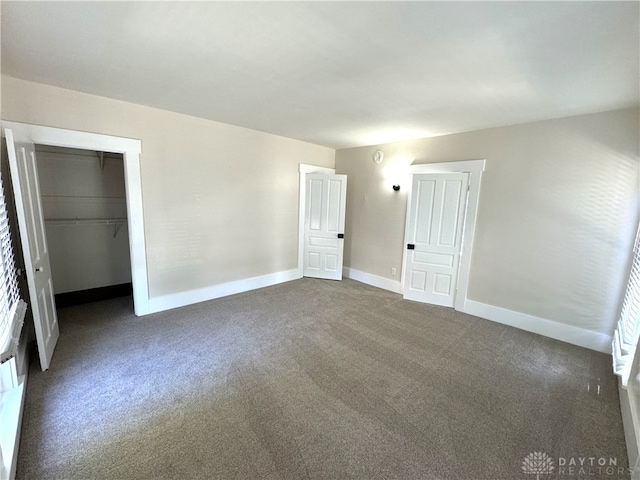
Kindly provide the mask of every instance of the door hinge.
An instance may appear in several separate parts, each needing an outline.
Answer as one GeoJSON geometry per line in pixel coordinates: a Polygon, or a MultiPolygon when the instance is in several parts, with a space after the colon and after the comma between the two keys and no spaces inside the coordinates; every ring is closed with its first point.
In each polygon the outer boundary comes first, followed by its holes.
{"type": "Polygon", "coordinates": [[[407,244],[407,249],[409,250],[413,250],[415,249],[415,245],[413,244],[407,244]]]}

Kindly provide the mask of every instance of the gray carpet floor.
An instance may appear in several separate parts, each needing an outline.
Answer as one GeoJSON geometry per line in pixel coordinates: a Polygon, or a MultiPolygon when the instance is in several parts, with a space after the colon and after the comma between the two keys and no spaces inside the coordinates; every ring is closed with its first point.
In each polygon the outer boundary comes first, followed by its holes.
{"type": "Polygon", "coordinates": [[[61,334],[50,370],[42,373],[34,359],[29,376],[17,475],[21,479],[458,479],[536,479],[532,469],[522,470],[524,458],[535,451],[547,454],[556,467],[538,476],[542,479],[629,478],[617,470],[628,466],[617,389],[609,356],[442,308],[402,300],[401,296],[349,280],[341,282],[305,279],[144,317],[133,317],[130,297],[59,310],[61,334]],[[587,457],[604,458],[617,462],[616,474],[595,470],[583,477],[561,470],[560,462],[587,457]]]}

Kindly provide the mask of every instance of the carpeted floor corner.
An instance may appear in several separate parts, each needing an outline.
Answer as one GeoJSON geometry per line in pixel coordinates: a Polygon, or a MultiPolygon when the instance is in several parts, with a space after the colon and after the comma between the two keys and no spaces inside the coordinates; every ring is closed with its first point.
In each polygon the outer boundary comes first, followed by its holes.
{"type": "Polygon", "coordinates": [[[588,457],[615,459],[616,473],[591,471],[585,478],[627,479],[627,459],[615,376],[608,356],[443,308],[406,301],[401,296],[349,280],[336,282],[305,279],[140,318],[134,316],[130,297],[59,310],[61,335],[49,372],[40,372],[35,359],[29,377],[17,473],[19,479],[497,479],[534,479],[536,475],[523,470],[523,460],[533,452],[545,452],[556,467],[539,478],[584,478],[561,470],[560,461],[588,457]]]}

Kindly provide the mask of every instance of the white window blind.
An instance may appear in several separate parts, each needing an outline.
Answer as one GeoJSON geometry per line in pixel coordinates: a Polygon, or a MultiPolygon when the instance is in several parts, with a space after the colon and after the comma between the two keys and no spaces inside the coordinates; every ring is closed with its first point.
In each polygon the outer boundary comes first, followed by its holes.
{"type": "Polygon", "coordinates": [[[10,233],[6,202],[2,180],[0,174],[0,350],[0,363],[4,362],[9,359],[15,354],[24,316],[24,309],[27,305],[20,300],[16,269],[10,233]]]}
{"type": "Polygon", "coordinates": [[[614,337],[612,348],[613,362],[614,372],[621,376],[623,385],[626,387],[629,377],[638,340],[640,321],[640,227],[636,236],[633,252],[632,266],[620,316],[614,337]]]}

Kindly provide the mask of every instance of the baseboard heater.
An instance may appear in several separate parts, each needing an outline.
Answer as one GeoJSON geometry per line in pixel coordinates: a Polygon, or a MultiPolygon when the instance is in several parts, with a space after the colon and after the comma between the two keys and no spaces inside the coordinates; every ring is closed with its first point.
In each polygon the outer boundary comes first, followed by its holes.
{"type": "Polygon", "coordinates": [[[95,288],[85,290],[61,293],[55,295],[56,307],[61,308],[84,304],[132,295],[132,283],[121,284],[95,288]]]}

